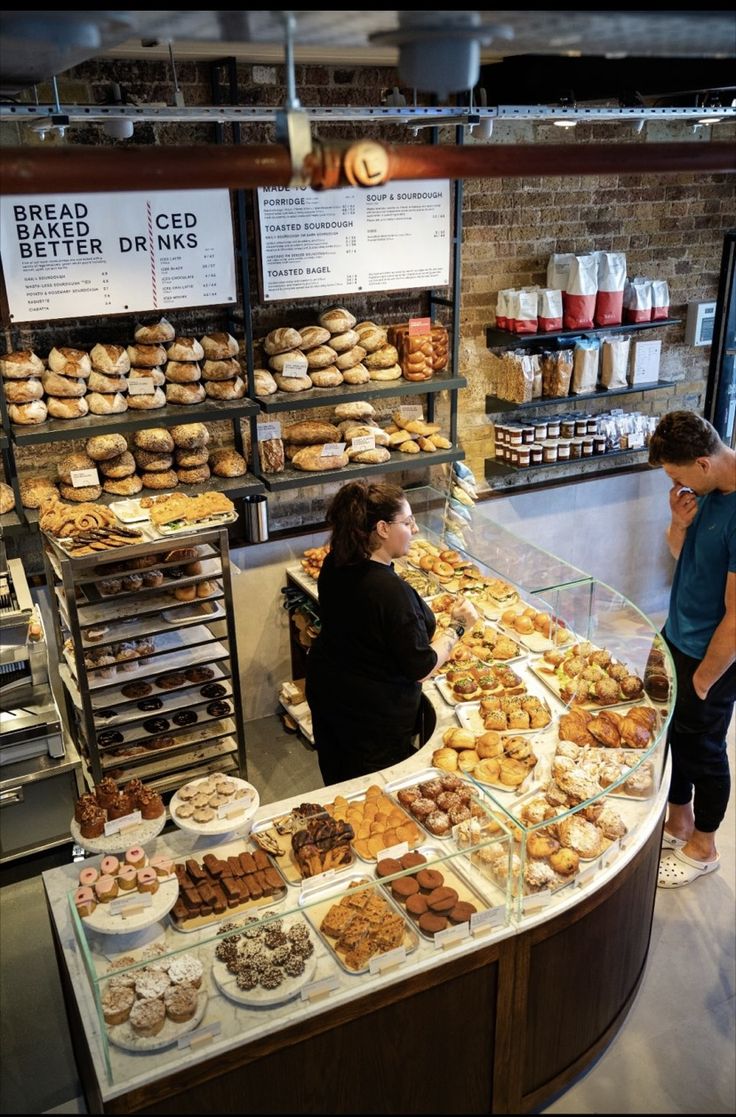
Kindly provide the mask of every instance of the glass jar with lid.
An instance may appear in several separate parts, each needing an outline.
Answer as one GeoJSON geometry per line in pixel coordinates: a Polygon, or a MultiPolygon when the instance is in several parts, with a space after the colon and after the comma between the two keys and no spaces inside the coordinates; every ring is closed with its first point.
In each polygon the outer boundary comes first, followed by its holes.
{"type": "Polygon", "coordinates": [[[561,429],[560,417],[555,416],[547,420],[547,437],[550,439],[556,439],[560,437],[561,429]]]}
{"type": "Polygon", "coordinates": [[[571,443],[570,439],[561,438],[557,444],[557,461],[565,461],[570,459],[571,455],[571,443]]]}

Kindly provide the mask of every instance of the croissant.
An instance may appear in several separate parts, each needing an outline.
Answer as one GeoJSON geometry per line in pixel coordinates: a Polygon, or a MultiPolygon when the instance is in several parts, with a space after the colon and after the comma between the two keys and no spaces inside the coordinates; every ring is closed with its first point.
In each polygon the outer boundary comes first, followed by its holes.
{"type": "Polygon", "coordinates": [[[625,717],[622,722],[621,729],[621,740],[624,745],[633,748],[642,749],[647,747],[650,741],[651,737],[650,731],[635,720],[629,717],[625,717]]]}
{"type": "Polygon", "coordinates": [[[628,712],[626,716],[652,731],[655,727],[657,722],[657,712],[651,707],[641,706],[639,707],[632,707],[628,712]]]}
{"type": "Polygon", "coordinates": [[[600,718],[593,718],[588,725],[588,732],[599,742],[605,747],[614,748],[620,747],[621,743],[621,736],[614,726],[607,720],[600,718]]]}

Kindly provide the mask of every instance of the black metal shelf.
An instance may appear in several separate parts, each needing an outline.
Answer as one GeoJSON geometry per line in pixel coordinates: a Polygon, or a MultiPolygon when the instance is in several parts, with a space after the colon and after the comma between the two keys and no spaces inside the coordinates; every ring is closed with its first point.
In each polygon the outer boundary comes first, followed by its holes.
{"type": "Polygon", "coordinates": [[[432,394],[445,390],[457,390],[466,386],[468,381],[460,377],[441,378],[418,382],[406,380],[402,378],[392,381],[372,381],[358,385],[343,385],[334,389],[311,388],[303,392],[294,393],[279,391],[267,397],[258,397],[262,411],[270,413],[316,407],[323,405],[336,405],[350,400],[407,395],[432,394]]]}
{"type": "Polygon", "coordinates": [[[244,398],[236,401],[223,401],[209,400],[199,405],[169,405],[153,410],[130,410],[114,415],[88,415],[82,418],[69,420],[50,420],[34,426],[12,425],[12,440],[19,445],[67,440],[155,426],[168,426],[196,422],[231,421],[235,418],[259,414],[259,405],[251,399],[244,398]]]}
{"type": "Polygon", "coordinates": [[[27,525],[24,522],[17,513],[13,511],[0,515],[0,533],[6,537],[21,534],[27,525]]]}
{"type": "Polygon", "coordinates": [[[649,382],[618,389],[603,389],[595,392],[559,397],[540,397],[523,403],[505,400],[495,396],[486,396],[486,413],[490,414],[535,408],[554,404],[561,407],[568,403],[583,402],[592,399],[619,396],[641,392],[647,392],[662,388],[670,388],[675,387],[675,381],[661,381],[649,382]]]}
{"type": "Polygon", "coordinates": [[[682,323],[680,318],[668,318],[656,321],[612,326],[521,335],[501,330],[490,326],[486,327],[486,345],[488,349],[501,348],[521,348],[531,345],[546,345],[551,348],[560,348],[549,343],[559,341],[564,342],[581,336],[588,337],[641,331],[667,327],[682,323]]]}
{"type": "MultiPolygon", "coordinates": [[[[486,459],[485,466],[485,475],[486,479],[552,469],[563,466],[574,466],[578,469],[583,466],[592,465],[598,466],[611,460],[628,456],[648,454],[648,447],[637,449],[612,451],[590,457],[569,459],[552,463],[544,463],[527,466],[514,466],[491,459],[486,459]]],[[[599,471],[591,469],[590,473],[599,471]]]]}
{"type": "Polygon", "coordinates": [[[426,468],[446,462],[461,460],[466,456],[460,448],[451,449],[409,455],[398,451],[392,452],[390,460],[380,464],[351,463],[346,467],[325,471],[307,472],[287,467],[282,473],[265,475],[262,479],[268,491],[278,491],[351,479],[352,477],[401,471],[408,471],[414,468],[426,468]]]}

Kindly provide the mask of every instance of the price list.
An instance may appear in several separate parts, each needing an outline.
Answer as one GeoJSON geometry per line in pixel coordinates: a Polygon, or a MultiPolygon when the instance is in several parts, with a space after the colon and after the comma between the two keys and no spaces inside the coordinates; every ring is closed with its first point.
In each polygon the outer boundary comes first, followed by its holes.
{"type": "Polygon", "coordinates": [[[257,191],[260,234],[261,272],[263,299],[273,301],[361,292],[398,290],[448,286],[450,271],[450,183],[445,179],[416,182],[397,181],[388,186],[369,190],[349,188],[318,192],[308,188],[262,188],[257,191]]]}
{"type": "Polygon", "coordinates": [[[228,190],[92,193],[88,194],[17,196],[0,199],[0,231],[3,269],[11,319],[19,322],[167,309],[235,302],[236,292],[231,210],[228,190]]]}

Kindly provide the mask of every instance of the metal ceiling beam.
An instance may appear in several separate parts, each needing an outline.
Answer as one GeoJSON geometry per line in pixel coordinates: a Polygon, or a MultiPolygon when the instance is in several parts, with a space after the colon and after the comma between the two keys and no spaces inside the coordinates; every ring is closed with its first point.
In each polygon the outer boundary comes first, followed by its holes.
{"type": "MultiPolygon", "coordinates": [[[[319,145],[305,163],[305,180],[315,187],[376,186],[396,179],[419,180],[438,178],[558,176],[577,174],[606,174],[733,173],[736,169],[734,146],[725,143],[505,145],[444,146],[440,145],[389,145],[360,140],[352,145],[319,145]]],[[[5,194],[36,194],[130,190],[227,188],[231,189],[289,185],[293,173],[289,148],[274,144],[207,148],[205,159],[201,147],[94,148],[86,145],[47,149],[22,147],[6,150],[2,183],[5,194]]]]}

